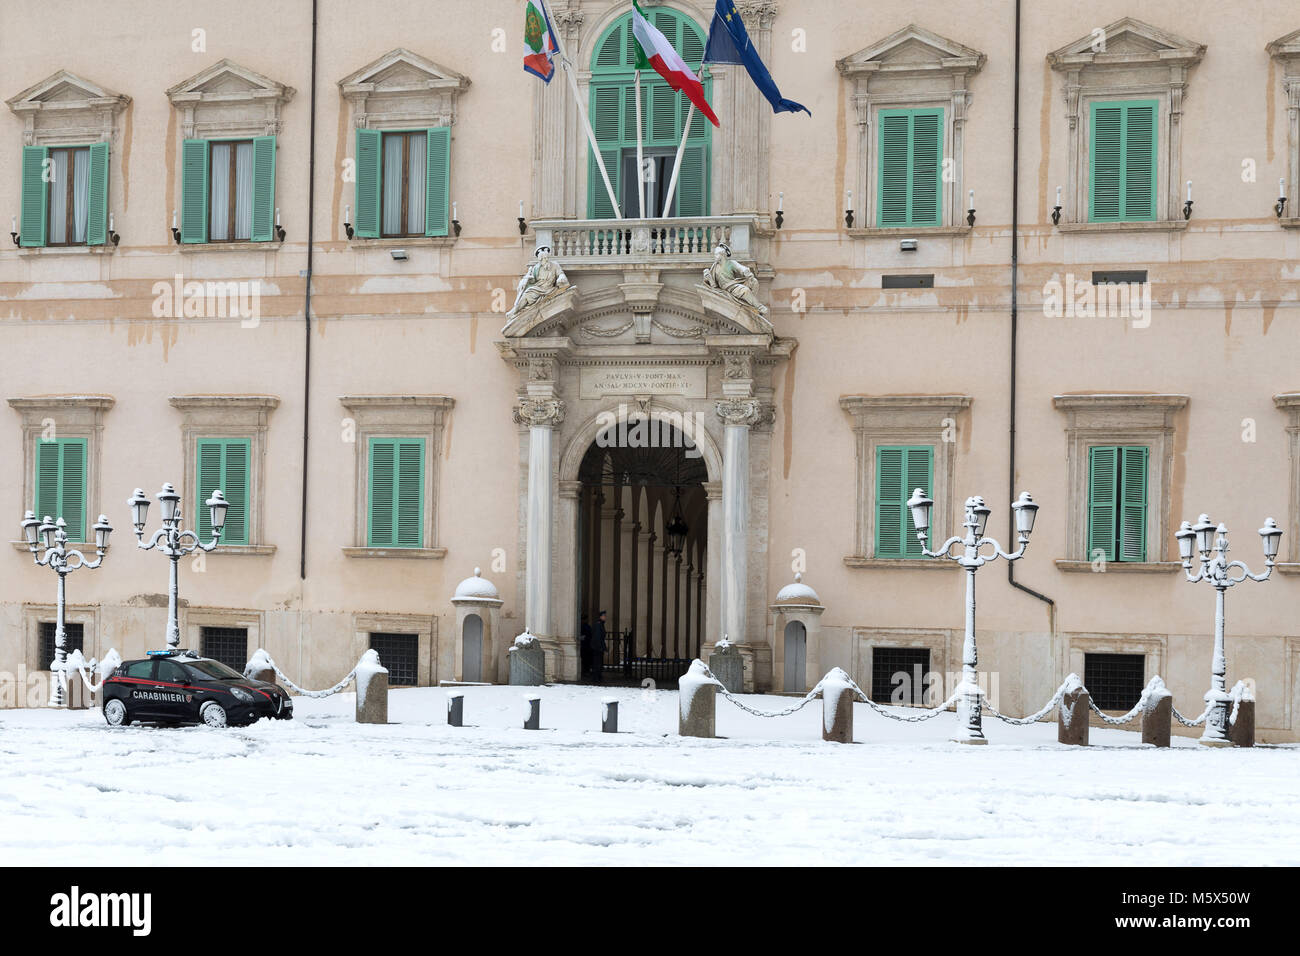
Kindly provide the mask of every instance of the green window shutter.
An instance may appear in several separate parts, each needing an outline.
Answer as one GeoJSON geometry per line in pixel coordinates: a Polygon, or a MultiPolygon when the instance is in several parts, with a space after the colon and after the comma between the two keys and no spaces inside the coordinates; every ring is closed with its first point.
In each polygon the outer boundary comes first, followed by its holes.
{"type": "Polygon", "coordinates": [[[426,211],[425,220],[427,236],[447,236],[449,224],[449,183],[450,127],[435,127],[428,130],[426,157],[426,211]]]}
{"type": "Polygon", "coordinates": [[[86,483],[87,471],[87,439],[80,438],[45,441],[38,439],[36,447],[36,498],[34,510],[38,517],[64,518],[67,528],[68,539],[73,542],[85,542],[86,483]]]}
{"type": "Polygon", "coordinates": [[[1157,130],[1158,106],[1156,101],[1093,103],[1091,109],[1090,163],[1091,192],[1090,199],[1090,220],[1097,222],[1112,222],[1154,220],[1156,215],[1157,159],[1157,130]]]}
{"type": "Polygon", "coordinates": [[[941,190],[943,109],[912,109],[908,110],[881,110],[879,116],[880,136],[878,161],[879,177],[877,225],[882,226],[935,226],[941,224],[941,190]]]}
{"type": "Polygon", "coordinates": [[[677,214],[682,217],[703,216],[708,214],[707,161],[707,147],[700,145],[691,145],[684,150],[677,188],[677,214]]]}
{"type": "Polygon", "coordinates": [[[909,510],[905,504],[913,488],[920,488],[928,493],[932,490],[933,456],[933,448],[929,446],[912,446],[904,450],[905,479],[902,487],[903,499],[900,505],[904,557],[923,559],[922,545],[916,535],[909,510]]]}
{"type": "Polygon", "coordinates": [[[904,451],[902,447],[878,446],[877,451],[876,472],[875,557],[880,558],[897,558],[903,555],[902,503],[907,497],[904,493],[904,451]]]}
{"type": "Polygon", "coordinates": [[[1116,532],[1117,502],[1119,481],[1120,449],[1115,446],[1096,446],[1089,449],[1087,560],[1091,560],[1099,549],[1108,561],[1116,560],[1116,532]]]}
{"type": "Polygon", "coordinates": [[[939,225],[941,210],[940,188],[942,160],[942,110],[916,110],[912,118],[912,180],[909,225],[939,225]]]}
{"type": "Polygon", "coordinates": [[[1148,448],[1144,446],[1125,446],[1119,450],[1121,465],[1121,497],[1119,530],[1120,546],[1120,561],[1146,562],[1147,480],[1148,448]]]}
{"type": "Polygon", "coordinates": [[[107,240],[109,168],[110,147],[108,142],[90,144],[89,151],[87,233],[87,245],[104,245],[107,240]]]}
{"type": "Polygon", "coordinates": [[[394,522],[396,529],[395,542],[398,547],[420,548],[423,543],[422,530],[425,444],[423,439],[401,441],[397,443],[397,490],[394,522]]]}
{"type": "MultiPolygon", "coordinates": [[[[616,195],[619,194],[621,172],[619,158],[623,142],[621,132],[623,128],[622,108],[624,101],[621,86],[592,85],[591,121],[598,145],[616,195]]],[[[602,179],[600,169],[594,155],[589,153],[588,188],[588,207],[590,218],[601,219],[614,218],[614,211],[602,179]]]]}
{"type": "Polygon", "coordinates": [[[366,238],[378,238],[380,233],[381,187],[381,132],[374,130],[358,129],[356,139],[354,232],[356,236],[366,238]]]}
{"type": "Polygon", "coordinates": [[[1129,105],[1125,111],[1124,194],[1124,215],[1126,220],[1155,220],[1156,150],[1156,105],[1152,103],[1147,105],[1129,105]]]}
{"type": "Polygon", "coordinates": [[[878,195],[878,226],[907,226],[908,198],[910,186],[910,158],[911,130],[910,117],[906,111],[881,111],[879,119],[880,127],[880,146],[879,151],[880,183],[878,195]]]}
{"type": "Polygon", "coordinates": [[[275,176],[277,140],[275,136],[262,136],[253,138],[252,189],[252,210],[251,241],[272,241],[275,237],[275,176]]]}
{"type": "Polygon", "coordinates": [[[24,247],[40,247],[46,244],[48,207],[48,184],[44,179],[45,162],[48,157],[48,148],[41,146],[24,146],[22,154],[21,234],[20,245],[24,247]]]}
{"type": "MultiPolygon", "coordinates": [[[[647,81],[643,75],[643,87],[649,87],[652,117],[647,118],[643,116],[643,125],[647,134],[647,145],[663,147],[676,147],[681,134],[681,117],[677,107],[678,93],[662,82],[647,81]]],[[[635,128],[629,141],[635,146],[635,128]]],[[[631,120],[634,128],[635,117],[631,120]]]]}
{"type": "Polygon", "coordinates": [[[182,161],[181,242],[186,243],[206,243],[208,236],[209,190],[209,150],[207,141],[187,139],[183,142],[182,161]]]}
{"type": "Polygon", "coordinates": [[[370,443],[368,494],[368,509],[369,517],[367,542],[369,546],[394,546],[394,528],[393,515],[396,497],[395,491],[396,477],[396,440],[371,438],[370,443]]]}
{"type": "Polygon", "coordinates": [[[602,42],[598,46],[594,61],[595,67],[605,69],[616,69],[623,63],[625,54],[623,49],[625,31],[624,25],[621,21],[609,31],[602,42]]]}
{"type": "Polygon", "coordinates": [[[206,502],[215,489],[221,489],[229,504],[221,541],[224,545],[249,545],[250,510],[249,483],[251,444],[249,439],[213,439],[197,439],[196,447],[198,480],[195,507],[198,531],[201,540],[208,540],[212,533],[210,515],[206,502]]]}

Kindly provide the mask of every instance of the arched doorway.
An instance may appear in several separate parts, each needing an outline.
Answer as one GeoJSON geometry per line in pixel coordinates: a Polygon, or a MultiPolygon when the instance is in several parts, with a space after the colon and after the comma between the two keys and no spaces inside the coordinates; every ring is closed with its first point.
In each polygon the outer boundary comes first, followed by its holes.
{"type": "Polygon", "coordinates": [[[709,478],[701,452],[679,428],[657,418],[644,418],[630,428],[625,424],[598,434],[585,453],[578,471],[578,583],[579,635],[594,627],[605,610],[606,647],[603,654],[587,658],[584,679],[637,683],[649,676],[658,683],[673,683],[705,644],[704,614],[708,531],[708,510],[704,484],[709,478]]]}
{"type": "Polygon", "coordinates": [[[465,617],[462,627],[462,680],[468,682],[478,682],[483,680],[483,620],[478,614],[470,614],[465,617]]]}

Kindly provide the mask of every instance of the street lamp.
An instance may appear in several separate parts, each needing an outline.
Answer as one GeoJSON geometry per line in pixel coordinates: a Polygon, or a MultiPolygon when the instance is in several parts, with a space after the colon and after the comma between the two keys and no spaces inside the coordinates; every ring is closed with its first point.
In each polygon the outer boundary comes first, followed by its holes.
{"type": "Polygon", "coordinates": [[[65,665],[67,660],[65,620],[66,598],[66,575],[82,568],[95,569],[102,564],[112,529],[106,515],[101,514],[93,529],[97,557],[89,562],[80,550],[67,548],[66,521],[61,517],[54,521],[47,515],[42,522],[29,509],[21,522],[25,542],[37,565],[49,567],[58,574],[57,607],[54,656],[49,707],[63,707],[67,706],[65,665]],[[38,549],[44,549],[44,555],[38,555],[38,549]]]}
{"type": "Polygon", "coordinates": [[[143,537],[150,502],[141,489],[137,488],[127,503],[132,512],[132,521],[140,549],[149,550],[155,547],[170,558],[167,640],[168,648],[179,647],[178,598],[178,563],[180,558],[197,550],[210,552],[218,545],[225,521],[228,504],[221,490],[215,490],[205,503],[210,511],[212,540],[204,545],[195,531],[181,530],[182,514],[179,495],[171,483],[164,483],[156,497],[160,504],[162,526],[146,544],[143,537]],[[186,546],[185,538],[192,542],[186,546]]]}
{"type": "Polygon", "coordinates": [[[933,552],[926,547],[933,501],[918,487],[907,503],[923,553],[928,557],[954,560],[967,571],[965,634],[963,649],[963,693],[957,704],[959,726],[954,742],[969,744],[986,744],[981,725],[981,694],[977,680],[977,650],[975,632],[975,571],[986,563],[1000,557],[1012,562],[1022,557],[1032,532],[1038,506],[1028,492],[1023,492],[1011,506],[1014,513],[1019,549],[1012,553],[1004,552],[997,541],[984,535],[990,510],[980,496],[969,497],[965,503],[964,536],[952,536],[933,552]],[[981,555],[980,549],[986,544],[992,547],[992,553],[981,555]],[[950,549],[957,545],[963,546],[960,554],[949,554],[950,549]]]}
{"type": "Polygon", "coordinates": [[[1205,726],[1199,743],[1209,746],[1231,746],[1228,734],[1230,697],[1226,690],[1226,665],[1224,631],[1226,590],[1246,579],[1261,582],[1270,578],[1279,548],[1282,531],[1271,516],[1258,532],[1261,537],[1265,560],[1265,571],[1254,575],[1242,561],[1228,561],[1228,530],[1224,524],[1215,525],[1206,514],[1201,514],[1195,527],[1185,520],[1175,534],[1187,580],[1193,583],[1204,580],[1216,589],[1216,614],[1211,687],[1204,697],[1207,706],[1205,726]],[[1200,568],[1194,576],[1192,572],[1193,545],[1199,553],[1200,568]],[[1241,570],[1239,576],[1231,575],[1233,569],[1241,570]]]}

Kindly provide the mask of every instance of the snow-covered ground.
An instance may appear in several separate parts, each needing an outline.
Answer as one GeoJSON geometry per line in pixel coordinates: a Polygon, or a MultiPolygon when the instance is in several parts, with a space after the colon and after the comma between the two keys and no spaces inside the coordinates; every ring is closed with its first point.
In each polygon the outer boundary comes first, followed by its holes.
{"type": "MultiPolygon", "coordinates": [[[[373,864],[471,863],[476,864],[1126,864],[1211,865],[1300,863],[1300,745],[1211,751],[1181,737],[1169,751],[1143,748],[1136,734],[1093,727],[1090,749],[1057,746],[1055,723],[1016,728],[986,718],[987,747],[964,747],[946,742],[957,720],[953,713],[919,725],[900,725],[856,704],[854,746],[820,742],[821,701],[788,718],[757,719],[718,699],[718,740],[678,738],[676,692],[558,686],[542,688],[542,731],[524,731],[523,688],[465,687],[465,728],[447,727],[444,689],[394,689],[388,726],[355,725],[351,693],[319,701],[297,698],[298,718],[233,730],[108,728],[99,712],[0,711],[0,860],[8,864],[112,865],[373,864]],[[603,696],[620,699],[620,735],[598,732],[603,696]]],[[[783,697],[750,697],[751,705],[775,711],[792,703],[783,697]]]]}

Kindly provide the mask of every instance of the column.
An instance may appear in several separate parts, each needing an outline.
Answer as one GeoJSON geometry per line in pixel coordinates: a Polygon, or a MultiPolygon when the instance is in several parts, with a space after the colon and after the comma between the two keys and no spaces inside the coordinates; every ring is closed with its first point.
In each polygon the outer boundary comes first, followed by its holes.
{"type": "Polygon", "coordinates": [[[692,652],[692,617],[691,613],[692,591],[691,585],[694,574],[693,564],[688,562],[685,575],[682,581],[682,585],[684,593],[684,630],[683,651],[680,656],[688,659],[694,656],[692,652]]]}
{"type": "Polygon", "coordinates": [[[652,527],[646,538],[646,622],[644,635],[645,643],[645,657],[653,657],[654,591],[654,563],[656,534],[652,527]]]}
{"type": "MultiPolygon", "coordinates": [[[[629,654],[634,657],[637,655],[636,644],[638,637],[638,599],[641,583],[638,572],[639,559],[638,548],[641,525],[639,521],[634,520],[631,527],[630,541],[631,547],[630,579],[632,584],[630,597],[629,620],[632,631],[632,638],[629,654]]],[[[637,506],[636,498],[634,493],[633,500],[634,513],[637,506]]]]}
{"type": "Polygon", "coordinates": [[[748,636],[746,614],[749,500],[749,451],[750,427],[771,415],[771,409],[756,399],[742,398],[717,401],[715,408],[725,427],[723,455],[722,499],[723,525],[720,584],[721,588],[721,632],[716,638],[746,644],[748,636]]]}
{"type": "Polygon", "coordinates": [[[668,657],[668,623],[668,575],[670,555],[665,546],[657,549],[661,567],[661,594],[660,617],[660,639],[658,644],[661,657],[668,657]]]}
{"type": "Polygon", "coordinates": [[[590,594],[589,622],[594,628],[601,606],[602,536],[604,494],[602,488],[596,487],[593,499],[593,533],[591,551],[592,573],[592,584],[590,594]]]}
{"type": "MultiPolygon", "coordinates": [[[[697,574],[696,591],[696,638],[695,655],[699,656],[705,639],[704,622],[704,599],[705,589],[704,585],[706,573],[703,567],[697,574]]],[[[701,565],[708,566],[703,561],[701,565]]]]}
{"type": "Polygon", "coordinates": [[[673,641],[673,658],[681,658],[681,630],[682,616],[681,612],[682,602],[682,556],[680,552],[675,555],[674,583],[673,641]]]}
{"type": "MultiPolygon", "coordinates": [[[[612,517],[612,545],[613,557],[612,580],[612,597],[610,611],[610,626],[616,641],[610,642],[612,648],[617,646],[617,640],[621,637],[620,619],[620,611],[622,595],[621,591],[623,546],[622,521],[625,513],[622,507],[622,487],[616,477],[614,488],[615,505],[612,517]]],[[[613,663],[617,663],[621,659],[616,651],[612,656],[613,663]]]]}
{"type": "Polygon", "coordinates": [[[551,619],[551,559],[553,527],[553,476],[551,458],[553,428],[563,421],[564,405],[558,398],[525,399],[514,409],[514,421],[529,426],[526,568],[525,592],[526,596],[525,629],[536,637],[553,635],[551,619]]]}

